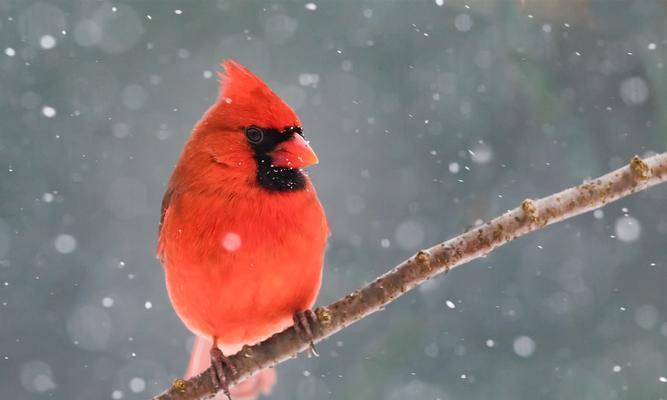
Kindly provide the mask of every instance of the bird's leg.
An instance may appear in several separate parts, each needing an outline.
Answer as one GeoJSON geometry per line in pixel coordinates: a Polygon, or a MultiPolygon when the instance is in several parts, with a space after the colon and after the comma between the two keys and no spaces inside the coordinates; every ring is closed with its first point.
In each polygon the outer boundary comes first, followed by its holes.
{"type": "Polygon", "coordinates": [[[217,346],[217,340],[214,336],[213,340],[213,344],[210,351],[211,364],[212,372],[211,376],[214,387],[222,390],[229,400],[232,400],[230,395],[229,386],[225,372],[225,366],[233,374],[238,373],[235,367],[217,346]]]}
{"type": "Polygon", "coordinates": [[[318,320],[316,314],[310,309],[296,312],[293,316],[294,328],[297,334],[304,335],[310,340],[310,346],[308,350],[308,356],[319,356],[315,348],[313,341],[314,336],[313,333],[313,328],[312,324],[316,324],[318,320]]]}

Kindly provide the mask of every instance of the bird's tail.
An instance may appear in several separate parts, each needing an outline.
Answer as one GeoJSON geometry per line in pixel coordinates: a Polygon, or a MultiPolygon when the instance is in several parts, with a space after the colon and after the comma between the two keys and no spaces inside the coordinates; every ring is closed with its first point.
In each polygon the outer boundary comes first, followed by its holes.
{"type": "MultiPolygon", "coordinates": [[[[231,395],[234,400],[253,400],[258,398],[262,394],[269,394],[276,381],[276,374],[274,368],[268,368],[230,388],[231,395]]],[[[187,370],[185,374],[185,380],[200,373],[211,366],[210,355],[210,349],[213,343],[208,339],[196,336],[187,370]]],[[[226,349],[222,349],[225,354],[233,354],[233,352],[226,349]]],[[[220,394],[214,399],[224,399],[224,395],[220,394]]]]}

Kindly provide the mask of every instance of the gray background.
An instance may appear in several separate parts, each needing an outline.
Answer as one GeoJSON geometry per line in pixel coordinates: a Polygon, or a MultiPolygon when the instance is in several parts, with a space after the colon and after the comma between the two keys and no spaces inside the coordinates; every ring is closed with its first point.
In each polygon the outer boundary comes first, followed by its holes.
{"type": "MultiPolygon", "coordinates": [[[[524,198],[546,195],[624,164],[633,155],[664,151],[667,140],[666,3],[659,1],[383,1],[347,2],[318,0],[314,11],[303,2],[159,1],[0,1],[0,396],[4,399],[147,399],[184,371],[191,336],[173,312],[165,292],[162,269],[154,254],[160,200],[170,173],[190,129],[216,96],[215,72],[220,58],[235,58],[259,74],[296,109],[322,163],[310,170],[333,229],[319,304],[327,304],[389,269],[418,249],[443,240],[517,205],[524,198]]],[[[518,240],[488,256],[429,283],[320,345],[321,358],[292,360],[281,365],[272,399],[667,399],[667,299],[666,295],[667,187],[659,187],[518,240]]]]}

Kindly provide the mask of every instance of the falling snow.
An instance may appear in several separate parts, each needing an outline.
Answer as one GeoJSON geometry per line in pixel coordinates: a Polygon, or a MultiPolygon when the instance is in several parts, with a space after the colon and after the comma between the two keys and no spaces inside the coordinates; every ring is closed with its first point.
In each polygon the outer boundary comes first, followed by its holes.
{"type": "Polygon", "coordinates": [[[536,345],[534,341],[531,337],[527,336],[519,336],[514,340],[513,345],[514,353],[523,358],[527,358],[532,356],[535,351],[536,345]]]}
{"type": "Polygon", "coordinates": [[[467,32],[471,30],[473,24],[470,15],[466,14],[467,13],[463,13],[456,16],[454,22],[456,29],[461,32],[467,32]]]}
{"type": "Polygon", "coordinates": [[[55,108],[46,105],[42,107],[42,113],[45,117],[50,118],[54,118],[52,117],[56,116],[56,112],[55,108]]]}
{"type": "MultiPolygon", "coordinates": [[[[95,392],[102,399],[145,399],[168,387],[184,371],[194,338],[173,313],[156,250],[162,199],[170,174],[194,124],[218,98],[220,59],[236,59],[261,76],[294,110],[321,163],[307,170],[327,215],[330,233],[318,305],[324,305],[387,271],[401,261],[463,231],[473,232],[528,197],[538,198],[626,164],[634,153],[644,157],[664,150],[665,92],[662,88],[666,59],[662,16],[649,1],[608,3],[602,9],[582,0],[565,7],[544,7],[528,0],[497,10],[482,1],[432,0],[419,6],[406,2],[300,2],[242,3],[226,0],[164,4],[160,2],[51,2],[5,1],[0,18],[1,126],[0,158],[0,336],[6,339],[0,355],[0,387],[15,398],[77,398],[95,392]]],[[[667,264],[663,248],[667,231],[664,187],[657,187],[510,243],[477,262],[432,279],[378,314],[336,336],[321,358],[281,364],[275,393],[298,399],[352,397],[370,393],[389,400],[470,398],[501,389],[506,398],[525,398],[528,393],[551,393],[584,398],[641,398],[665,391],[667,374],[655,366],[667,331],[661,287],[667,264]],[[521,386],[488,378],[521,370],[521,386]],[[584,367],[576,356],[581,348],[604,349],[587,357],[584,367]],[[594,328],[577,330],[576,338],[562,333],[590,322],[594,328]],[[443,371],[435,380],[428,371],[443,371]]],[[[211,238],[218,256],[233,257],[262,242],[249,236],[264,226],[227,226],[211,238]]],[[[299,210],[278,229],[297,229],[304,235],[285,242],[299,246],[312,243],[300,223],[305,210],[299,210]]],[[[216,148],[207,148],[203,154],[223,162],[215,168],[242,168],[249,158],[226,160],[216,148]]],[[[282,193],[270,202],[258,199],[252,206],[261,215],[283,209],[282,193]]],[[[201,224],[226,224],[210,208],[201,224]]],[[[209,196],[224,198],[227,185],[222,190],[202,189],[209,196]]],[[[221,103],[237,105],[241,99],[221,96],[221,103]]],[[[189,238],[188,226],[178,231],[189,238]]]]}
{"type": "Polygon", "coordinates": [[[77,246],[77,242],[76,238],[68,234],[60,234],[55,238],[54,242],[54,246],[57,251],[62,254],[67,254],[71,253],[76,250],[77,246]]]}
{"type": "Polygon", "coordinates": [[[616,220],[615,226],[615,230],[616,236],[620,241],[625,242],[634,242],[638,240],[641,234],[641,226],[639,222],[636,218],[629,216],[623,216],[616,220]]]}
{"type": "Polygon", "coordinates": [[[649,96],[649,89],[645,80],[641,77],[632,77],[623,81],[620,86],[620,94],[621,98],[627,105],[634,106],[640,105],[646,102],[649,96]]]}
{"type": "Polygon", "coordinates": [[[41,37],[39,42],[41,47],[44,49],[53,49],[56,45],[56,41],[54,37],[50,35],[45,35],[41,37]]]}
{"type": "Polygon", "coordinates": [[[135,393],[140,393],[144,391],[146,387],[146,385],[145,380],[139,377],[135,377],[130,380],[129,385],[128,385],[131,391],[135,393]]]}

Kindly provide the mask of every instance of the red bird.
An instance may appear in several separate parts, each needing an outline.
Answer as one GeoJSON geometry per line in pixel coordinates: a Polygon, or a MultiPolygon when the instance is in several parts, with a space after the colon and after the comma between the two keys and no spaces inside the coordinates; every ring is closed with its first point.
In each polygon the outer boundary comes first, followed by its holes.
{"type": "MultiPolygon", "coordinates": [[[[183,322],[197,336],[186,376],[191,376],[211,365],[214,371],[214,384],[230,396],[223,369],[230,366],[225,356],[236,352],[244,345],[252,345],[293,324],[306,335],[310,334],[309,324],[314,315],[311,309],[319,292],[328,227],[324,211],[311,182],[302,169],[319,161],[305,139],[299,119],[291,108],[262,81],[243,66],[233,61],[224,61],[219,98],[195,126],[171,177],[163,201],[157,253],[165,268],[167,290],[175,310],[183,322]]],[[[243,390],[270,388],[276,376],[272,369],[250,382],[246,381],[243,390]]]]}

